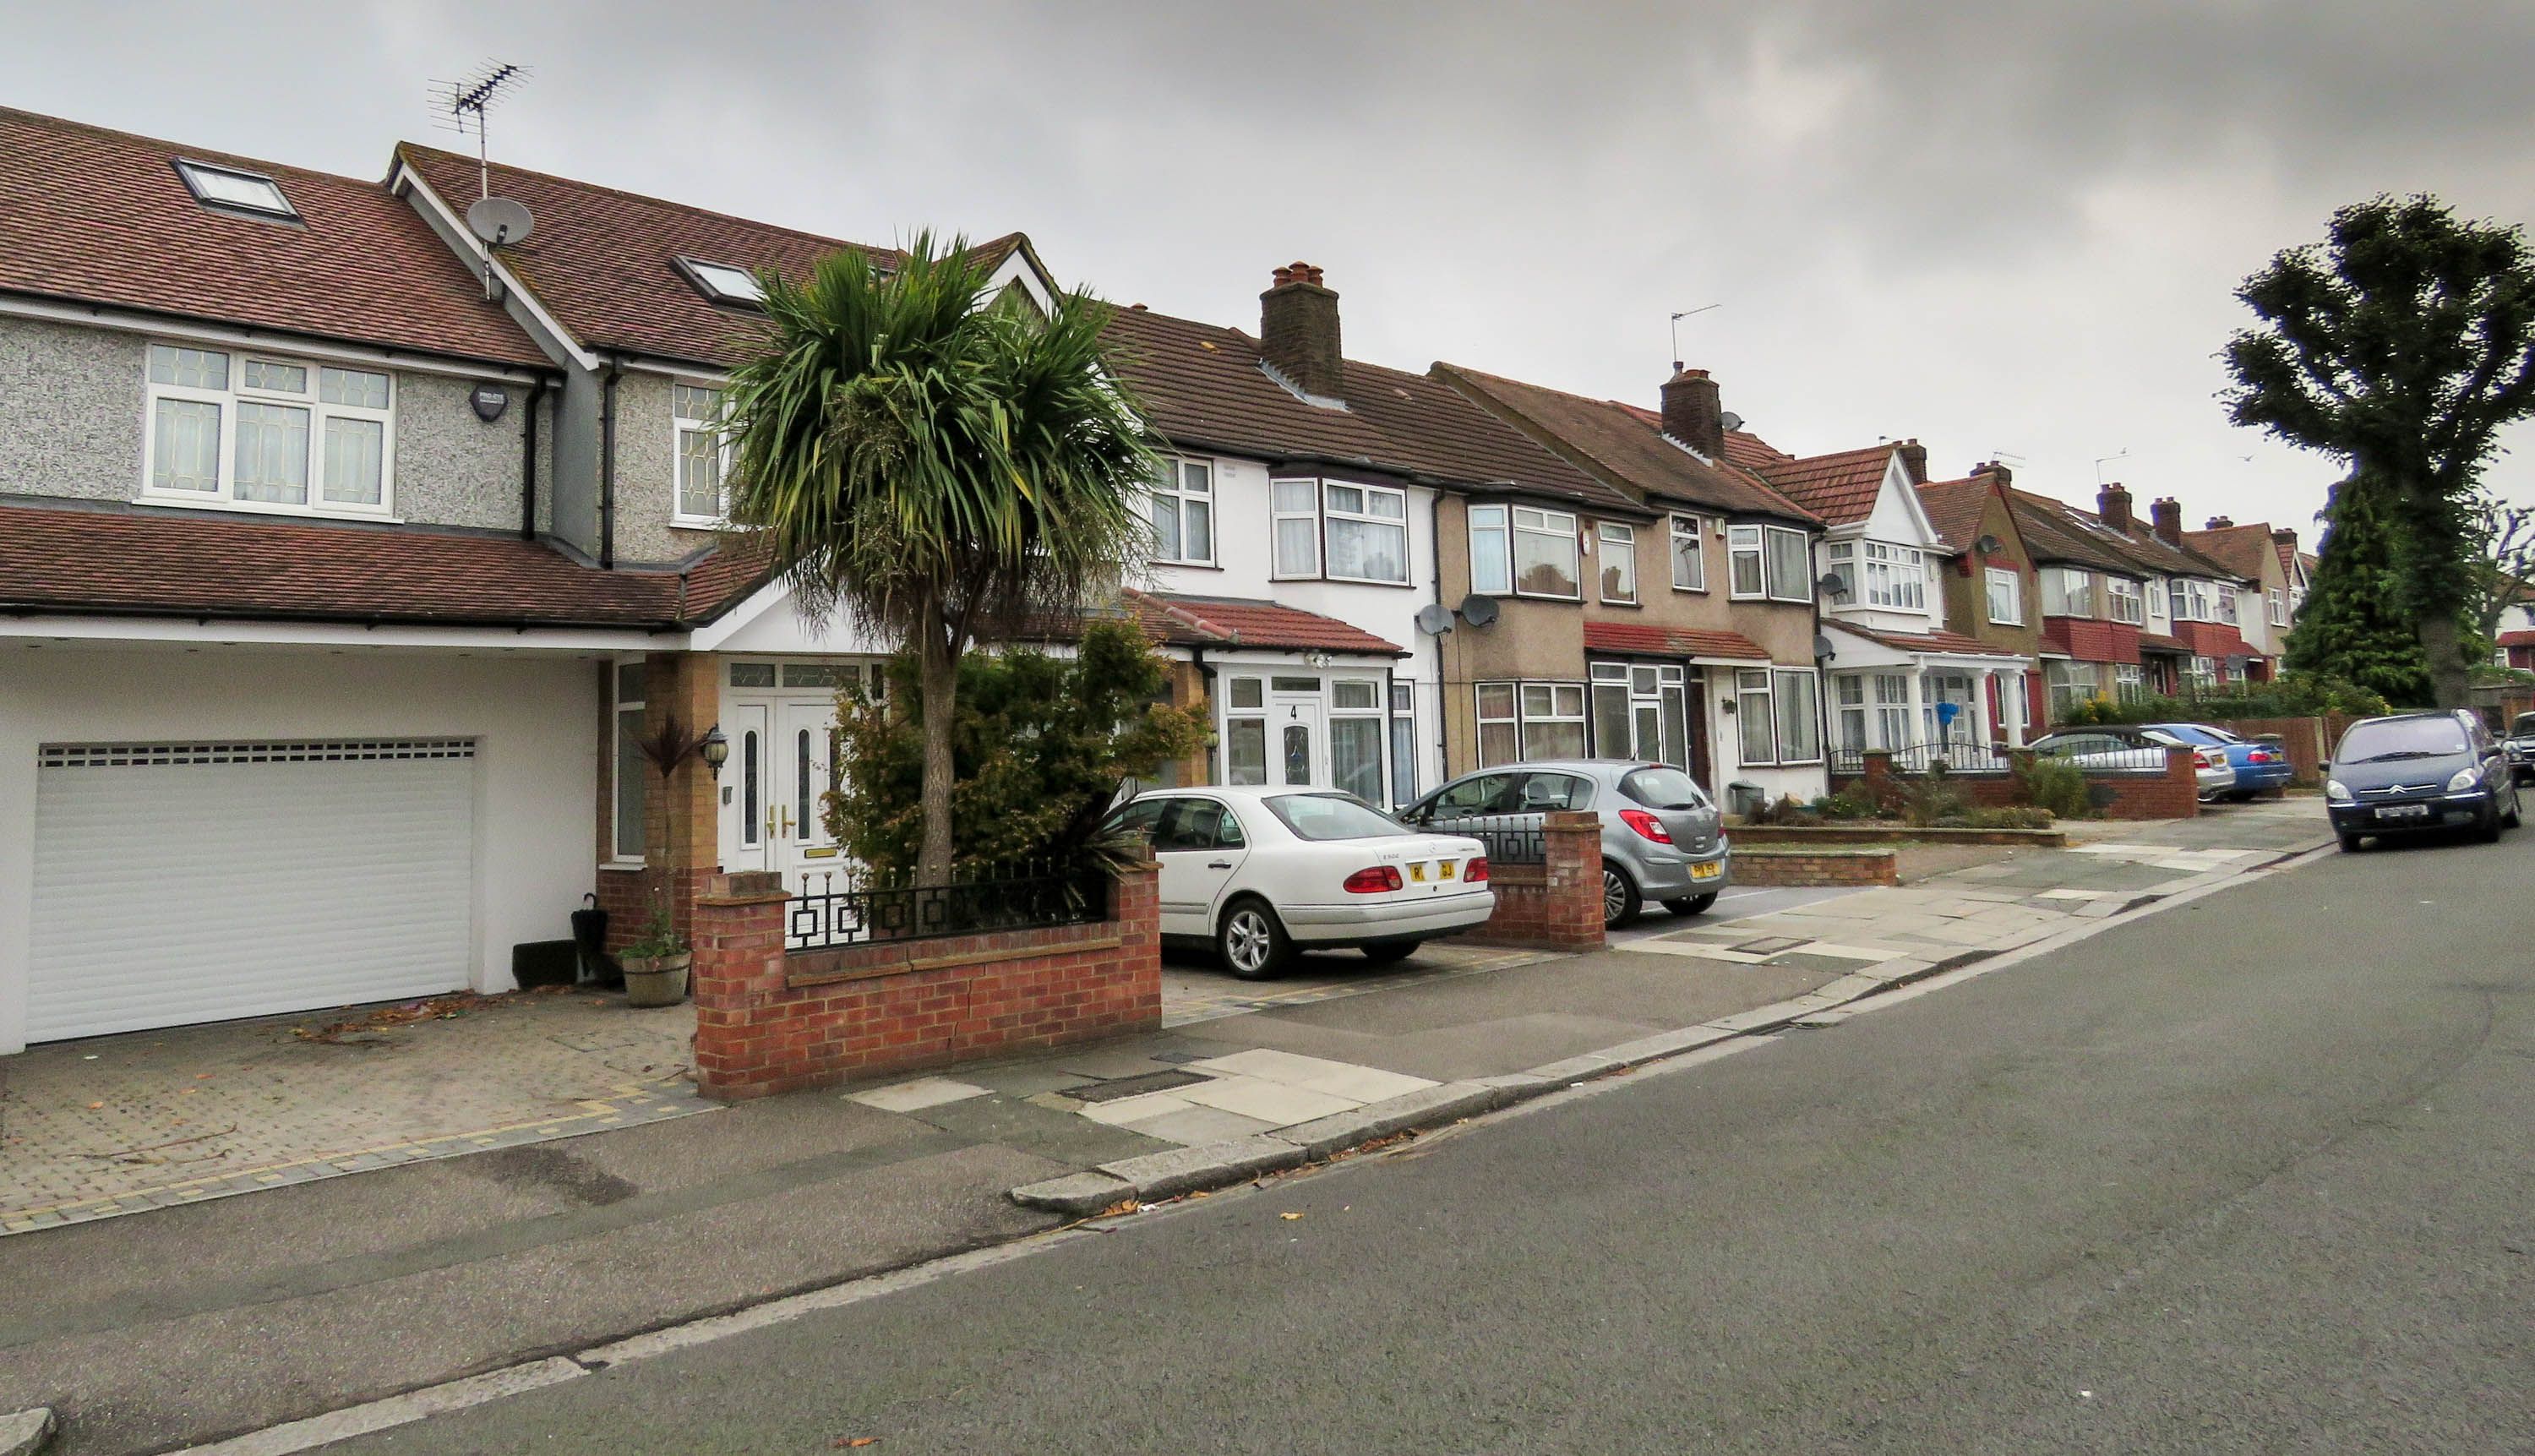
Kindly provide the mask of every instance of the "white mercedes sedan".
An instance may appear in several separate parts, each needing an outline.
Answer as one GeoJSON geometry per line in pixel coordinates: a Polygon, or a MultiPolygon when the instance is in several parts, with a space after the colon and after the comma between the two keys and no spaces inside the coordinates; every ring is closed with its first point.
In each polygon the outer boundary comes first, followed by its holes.
{"type": "Polygon", "coordinates": [[[1378,964],[1403,960],[1424,940],[1484,924],[1495,909],[1484,846],[1473,838],[1414,831],[1352,795],[1327,791],[1257,787],[1209,787],[1150,791],[1113,810],[1110,826],[1146,833],[1159,863],[1160,931],[1167,944],[1211,944],[1228,971],[1245,981],[1273,977],[1299,949],[1357,947],[1378,964]]]}

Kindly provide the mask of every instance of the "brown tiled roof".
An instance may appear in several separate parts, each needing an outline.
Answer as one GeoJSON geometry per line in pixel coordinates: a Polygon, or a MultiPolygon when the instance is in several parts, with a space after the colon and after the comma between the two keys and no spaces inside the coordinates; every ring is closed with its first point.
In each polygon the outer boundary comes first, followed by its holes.
{"type": "MultiPolygon", "coordinates": [[[[2019,508],[2018,523],[2025,532],[2029,547],[2034,545],[2034,521],[2067,538],[2083,540],[2089,547],[2101,549],[2123,564],[2115,569],[2127,574],[2142,576],[2232,577],[2234,572],[2189,547],[2179,547],[2156,536],[2145,518],[2133,518],[2133,530],[2117,532],[2099,515],[2052,498],[2019,490],[2012,493],[2019,508]]],[[[2059,559],[2043,555],[2037,559],[2059,559]]]]}
{"type": "Polygon", "coordinates": [[[455,625],[532,625],[674,629],[711,620],[766,581],[767,571],[746,549],[712,549],[681,572],[604,571],[515,536],[254,519],[184,510],[86,509],[14,504],[0,505],[0,610],[198,617],[275,617],[317,621],[455,625]]]}
{"type": "MultiPolygon", "coordinates": [[[[1769,467],[1791,463],[1797,458],[1776,448],[1755,434],[1742,430],[1727,430],[1724,439],[1724,455],[1729,464],[1748,471],[1764,474],[1769,467]]],[[[1660,416],[1650,410],[1642,411],[1660,425],[1660,416]]]]}
{"type": "Polygon", "coordinates": [[[1583,624],[1584,644],[1588,650],[1641,655],[1769,662],[1768,653],[1746,637],[1730,631],[1679,628],[1650,623],[1589,620],[1583,624]]]}
{"type": "Polygon", "coordinates": [[[1769,516],[1817,525],[1818,519],[1752,473],[1726,463],[1704,461],[1669,439],[1638,411],[1616,402],[1595,400],[1439,362],[1437,374],[1490,408],[1525,423],[1577,464],[1631,491],[1730,513],[1769,516]]]}
{"type": "Polygon", "coordinates": [[[378,184],[122,133],[0,107],[0,289],[399,349],[538,368],[550,361],[501,308],[483,299],[480,283],[412,209],[378,184]],[[278,184],[303,221],[266,220],[203,206],[172,165],[181,157],[268,175],[278,184]]]}
{"type": "Polygon", "coordinates": [[[2030,554],[2036,561],[2068,563],[2134,578],[2154,573],[2135,562],[2124,548],[2127,538],[2106,529],[2090,530],[2083,522],[2101,523],[2089,513],[2079,512],[2057,500],[2012,488],[2009,495],[2016,523],[2030,554]]]}
{"type": "Polygon", "coordinates": [[[1877,628],[1846,620],[1826,619],[1824,625],[1874,641],[1896,650],[1917,653],[2021,658],[2024,654],[1949,631],[1940,630],[1923,633],[1907,633],[1877,628]]]}
{"type": "Polygon", "coordinates": [[[1115,367],[1168,440],[1190,448],[1214,448],[1270,460],[1313,457],[1382,466],[1395,451],[1381,429],[1356,411],[1308,404],[1262,371],[1258,342],[1241,331],[1132,308],[1117,310],[1109,327],[1115,367]]]}
{"type": "Polygon", "coordinates": [[[1476,489],[1494,487],[1508,492],[1551,496],[1636,517],[1648,514],[1637,501],[1579,470],[1439,379],[1348,360],[1343,374],[1349,407],[1381,429],[1391,443],[1393,457],[1418,472],[1476,489]]]}
{"type": "Polygon", "coordinates": [[[2179,639],[2168,635],[2140,631],[2137,635],[2137,645],[2141,651],[2155,651],[2173,654],[2189,655],[2194,650],[2179,639]]]}
{"type": "MultiPolygon", "coordinates": [[[[681,256],[802,280],[821,259],[842,249],[860,250],[886,265],[900,256],[895,249],[855,243],[586,182],[495,163],[491,190],[527,205],[535,222],[529,239],[504,247],[502,260],[582,346],[726,366],[741,358],[759,323],[756,314],[709,302],[674,265],[681,256]]],[[[452,209],[463,209],[479,194],[477,159],[405,142],[396,152],[452,209]]],[[[1027,241],[1016,233],[976,245],[976,253],[996,265],[1027,241]]]]}
{"type": "Polygon", "coordinates": [[[1956,553],[1966,550],[1979,538],[1981,522],[1996,485],[1991,476],[1977,475],[1961,479],[1924,483],[1917,488],[1923,509],[1946,548],[1956,553]]]}
{"type": "Polygon", "coordinates": [[[1886,443],[1845,451],[1773,463],[1756,471],[1783,494],[1831,525],[1863,521],[1871,514],[1889,467],[1894,448],[1886,443]]]}
{"type": "Polygon", "coordinates": [[[2185,543],[2201,556],[2243,579],[2257,582],[2262,578],[2262,567],[2266,551],[2276,561],[2278,556],[2267,522],[2183,533],[2185,543]]]}
{"type": "Polygon", "coordinates": [[[1363,656],[1408,656],[1404,649],[1343,621],[1266,601],[1149,593],[1130,588],[1124,594],[1149,637],[1158,642],[1212,647],[1242,647],[1288,651],[1322,651],[1363,656]]]}

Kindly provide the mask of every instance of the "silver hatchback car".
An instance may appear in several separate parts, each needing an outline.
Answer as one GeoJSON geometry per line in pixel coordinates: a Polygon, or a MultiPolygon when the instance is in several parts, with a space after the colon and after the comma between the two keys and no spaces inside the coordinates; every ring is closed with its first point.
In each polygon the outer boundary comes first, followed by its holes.
{"type": "Polygon", "coordinates": [[[1577,759],[1528,762],[1479,771],[1451,781],[1398,814],[1407,824],[1453,833],[1455,821],[1493,819],[1492,829],[1536,829],[1551,810],[1594,810],[1601,816],[1605,924],[1625,925],[1651,900],[1682,916],[1703,913],[1731,881],[1730,847],[1716,806],[1685,772],[1662,764],[1631,759],[1577,759]]]}

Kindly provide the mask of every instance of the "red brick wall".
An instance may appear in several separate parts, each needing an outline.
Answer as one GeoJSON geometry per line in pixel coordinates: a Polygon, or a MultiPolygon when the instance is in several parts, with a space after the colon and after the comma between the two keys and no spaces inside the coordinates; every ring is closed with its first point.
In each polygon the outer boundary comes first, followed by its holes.
{"type": "Polygon", "coordinates": [[[2295,782],[2307,786],[2320,786],[2325,758],[2323,747],[2323,722],[2319,717],[2219,720],[2206,721],[2250,740],[2276,733],[2281,739],[2296,775],[2295,782]]]}
{"type": "Polygon", "coordinates": [[[2128,664],[2138,664],[2138,626],[2091,618],[2046,616],[2043,629],[2043,642],[2080,662],[2128,664]]]}
{"type": "Polygon", "coordinates": [[[1733,871],[1736,884],[1748,886],[1814,886],[1897,885],[1897,857],[1891,849],[1815,849],[1773,847],[1749,851],[1736,850],[1733,871]]]}
{"type": "Polygon", "coordinates": [[[1490,864],[1490,882],[1496,902],[1490,920],[1461,937],[1491,943],[1569,951],[1600,949],[1605,943],[1602,904],[1599,815],[1592,812],[1556,811],[1544,816],[1545,861],[1541,864],[1490,864]]]}
{"type": "Polygon", "coordinates": [[[1123,874],[1113,889],[1112,918],[1088,924],[885,943],[787,956],[782,946],[783,894],[777,874],[747,873],[714,877],[695,906],[696,1074],[699,1088],[712,1098],[744,1099],[855,1078],[930,1067],[1160,1027],[1160,994],[1155,865],[1123,874]]]}

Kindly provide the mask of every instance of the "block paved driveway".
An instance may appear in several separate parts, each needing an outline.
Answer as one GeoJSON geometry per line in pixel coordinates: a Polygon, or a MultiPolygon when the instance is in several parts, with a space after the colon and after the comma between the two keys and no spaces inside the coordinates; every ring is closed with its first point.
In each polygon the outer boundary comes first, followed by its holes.
{"type": "Polygon", "coordinates": [[[0,1233],[13,1234],[444,1157],[711,1111],[687,1081],[691,1009],[630,1010],[620,995],[561,991],[482,998],[472,996],[151,1032],[44,1045],[0,1060],[0,1233]]]}

